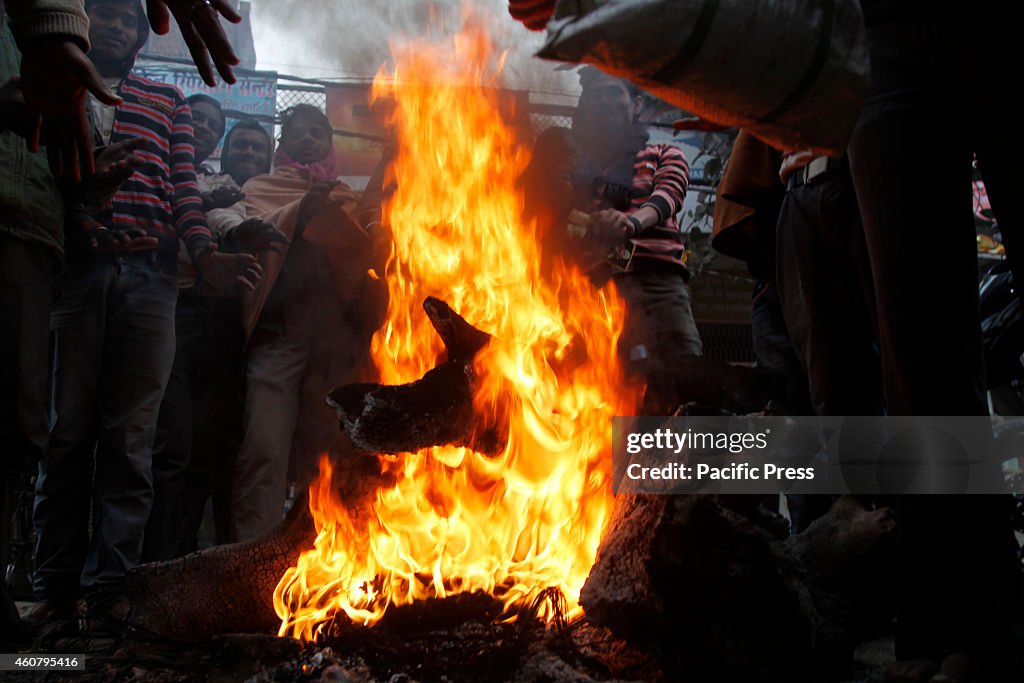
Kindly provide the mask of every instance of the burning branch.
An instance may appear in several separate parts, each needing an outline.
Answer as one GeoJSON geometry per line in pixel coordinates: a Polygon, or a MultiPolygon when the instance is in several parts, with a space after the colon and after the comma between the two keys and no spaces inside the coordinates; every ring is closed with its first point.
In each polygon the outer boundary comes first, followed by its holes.
{"type": "Polygon", "coordinates": [[[473,401],[476,372],[473,366],[474,357],[491,339],[490,335],[472,326],[440,299],[428,296],[423,305],[429,319],[445,346],[446,360],[415,382],[397,386],[363,383],[336,388],[327,397],[328,403],[337,410],[341,426],[358,448],[371,453],[399,454],[439,445],[465,446],[483,454],[496,455],[502,452],[507,442],[507,432],[501,419],[487,419],[488,427],[480,429],[486,422],[474,409],[473,401]]]}

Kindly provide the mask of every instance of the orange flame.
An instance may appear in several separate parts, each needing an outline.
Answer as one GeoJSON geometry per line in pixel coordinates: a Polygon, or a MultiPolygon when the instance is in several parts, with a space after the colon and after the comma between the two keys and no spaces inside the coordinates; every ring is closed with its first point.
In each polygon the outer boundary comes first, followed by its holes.
{"type": "Polygon", "coordinates": [[[348,510],[331,487],[331,466],[324,460],[309,502],[319,537],[282,578],[273,596],[283,635],[313,641],[340,611],[357,624],[375,624],[390,606],[477,590],[499,597],[507,608],[531,599],[548,586],[560,587],[574,612],[611,510],[610,473],[611,417],[634,411],[639,391],[625,383],[615,352],[624,314],[623,304],[610,288],[597,291],[586,277],[556,262],[553,273],[542,274],[534,227],[523,223],[517,180],[529,158],[500,117],[494,91],[501,65],[490,66],[489,42],[482,30],[467,27],[448,45],[417,41],[394,48],[396,70],[376,76],[373,97],[391,97],[398,103],[391,117],[400,143],[393,170],[399,188],[385,209],[395,240],[387,278],[391,299],[386,323],[373,339],[372,352],[385,384],[413,382],[434,366],[443,346],[420,308],[426,296],[436,296],[495,339],[474,359],[480,380],[474,403],[480,413],[509,421],[507,448],[496,458],[453,446],[428,449],[380,462],[395,477],[394,484],[377,491],[371,514],[348,510]]]}

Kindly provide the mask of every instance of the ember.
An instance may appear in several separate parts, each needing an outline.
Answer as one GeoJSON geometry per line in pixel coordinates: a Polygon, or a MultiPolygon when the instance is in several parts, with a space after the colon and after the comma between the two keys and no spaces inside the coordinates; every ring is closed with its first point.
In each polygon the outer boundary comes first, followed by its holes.
{"type": "Polygon", "coordinates": [[[393,170],[399,189],[385,210],[396,240],[386,275],[391,297],[387,321],[372,343],[384,384],[410,383],[434,367],[443,349],[420,305],[429,296],[441,297],[474,326],[494,337],[475,357],[474,409],[486,430],[497,426],[509,434],[506,448],[494,456],[448,445],[380,459],[380,467],[394,482],[377,490],[371,511],[348,509],[331,486],[332,469],[326,459],[311,490],[310,505],[318,534],[316,542],[282,578],[273,596],[283,635],[314,641],[342,611],[353,623],[375,624],[390,606],[474,591],[488,592],[510,607],[529,603],[548,587],[560,588],[573,612],[611,511],[610,472],[611,416],[634,413],[640,389],[625,384],[615,351],[623,321],[624,307],[613,292],[596,290],[585,277],[556,262],[553,273],[541,273],[535,226],[522,222],[516,181],[527,161],[527,154],[501,119],[492,89],[500,83],[501,59],[493,59],[486,34],[469,26],[450,43],[411,42],[393,46],[395,72],[377,74],[374,96],[393,98],[397,105],[391,117],[400,144],[393,170]]]}

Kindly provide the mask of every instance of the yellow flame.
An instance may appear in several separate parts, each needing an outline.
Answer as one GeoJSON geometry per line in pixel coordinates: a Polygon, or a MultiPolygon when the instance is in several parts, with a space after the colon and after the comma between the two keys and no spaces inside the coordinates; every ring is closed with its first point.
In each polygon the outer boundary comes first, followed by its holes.
{"type": "Polygon", "coordinates": [[[542,273],[534,226],[523,223],[517,180],[529,156],[502,120],[495,97],[500,71],[490,66],[489,41],[481,29],[468,27],[449,44],[416,41],[393,47],[395,71],[377,74],[372,95],[393,98],[397,105],[391,117],[400,144],[393,171],[399,189],[384,210],[396,238],[387,277],[391,300],[386,323],[373,339],[372,352],[385,384],[413,382],[434,366],[444,348],[421,309],[426,296],[439,297],[494,340],[474,359],[479,382],[474,404],[481,414],[508,421],[508,446],[496,458],[456,447],[431,448],[380,462],[394,482],[377,491],[371,514],[347,509],[331,487],[332,470],[325,458],[309,500],[319,537],[280,581],[274,597],[282,634],[313,641],[340,612],[358,624],[375,624],[390,606],[480,589],[500,598],[507,608],[531,599],[548,586],[560,587],[574,612],[611,509],[610,475],[611,417],[634,411],[639,392],[625,383],[615,352],[624,314],[623,304],[610,288],[596,290],[587,278],[557,262],[552,273],[542,273]]]}

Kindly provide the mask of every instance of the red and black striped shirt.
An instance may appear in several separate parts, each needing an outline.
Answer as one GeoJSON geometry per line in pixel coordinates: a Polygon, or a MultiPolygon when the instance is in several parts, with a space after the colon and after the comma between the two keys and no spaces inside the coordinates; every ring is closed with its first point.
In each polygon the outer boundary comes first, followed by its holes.
{"type": "Polygon", "coordinates": [[[135,153],[144,162],[107,203],[87,208],[95,223],[116,230],[138,227],[159,239],[158,259],[162,267],[172,273],[176,268],[179,240],[183,241],[192,259],[212,241],[203,210],[195,172],[193,127],[190,107],[177,87],[129,74],[117,90],[124,102],[116,108],[110,143],[137,137],[146,139],[147,145],[135,153]]]}
{"type": "Polygon", "coordinates": [[[637,247],[632,257],[636,266],[644,262],[653,263],[659,262],[674,264],[685,269],[685,248],[681,231],[676,216],[682,209],[689,182],[690,172],[684,153],[677,147],[667,144],[647,144],[636,153],[633,170],[633,197],[627,215],[645,205],[653,205],[663,219],[657,225],[646,229],[631,241],[637,247]]]}
{"type": "MultiPolygon", "coordinates": [[[[690,180],[689,165],[682,150],[671,144],[652,144],[644,142],[633,155],[629,207],[623,211],[628,215],[646,205],[654,207],[662,220],[614,249],[617,266],[629,261],[629,269],[676,267],[687,277],[684,240],[676,217],[681,211],[690,180]]],[[[565,174],[565,168],[559,169],[563,162],[576,157],[575,163],[579,163],[572,132],[564,128],[550,128],[538,137],[533,152],[533,160],[524,174],[523,182],[527,216],[539,217],[541,238],[546,240],[550,230],[563,230],[564,224],[552,225],[565,220],[570,209],[577,209],[588,213],[610,207],[609,200],[584,190],[585,198],[569,196],[575,189],[578,194],[580,188],[563,187],[564,197],[555,205],[550,205],[552,181],[565,174]]]]}

